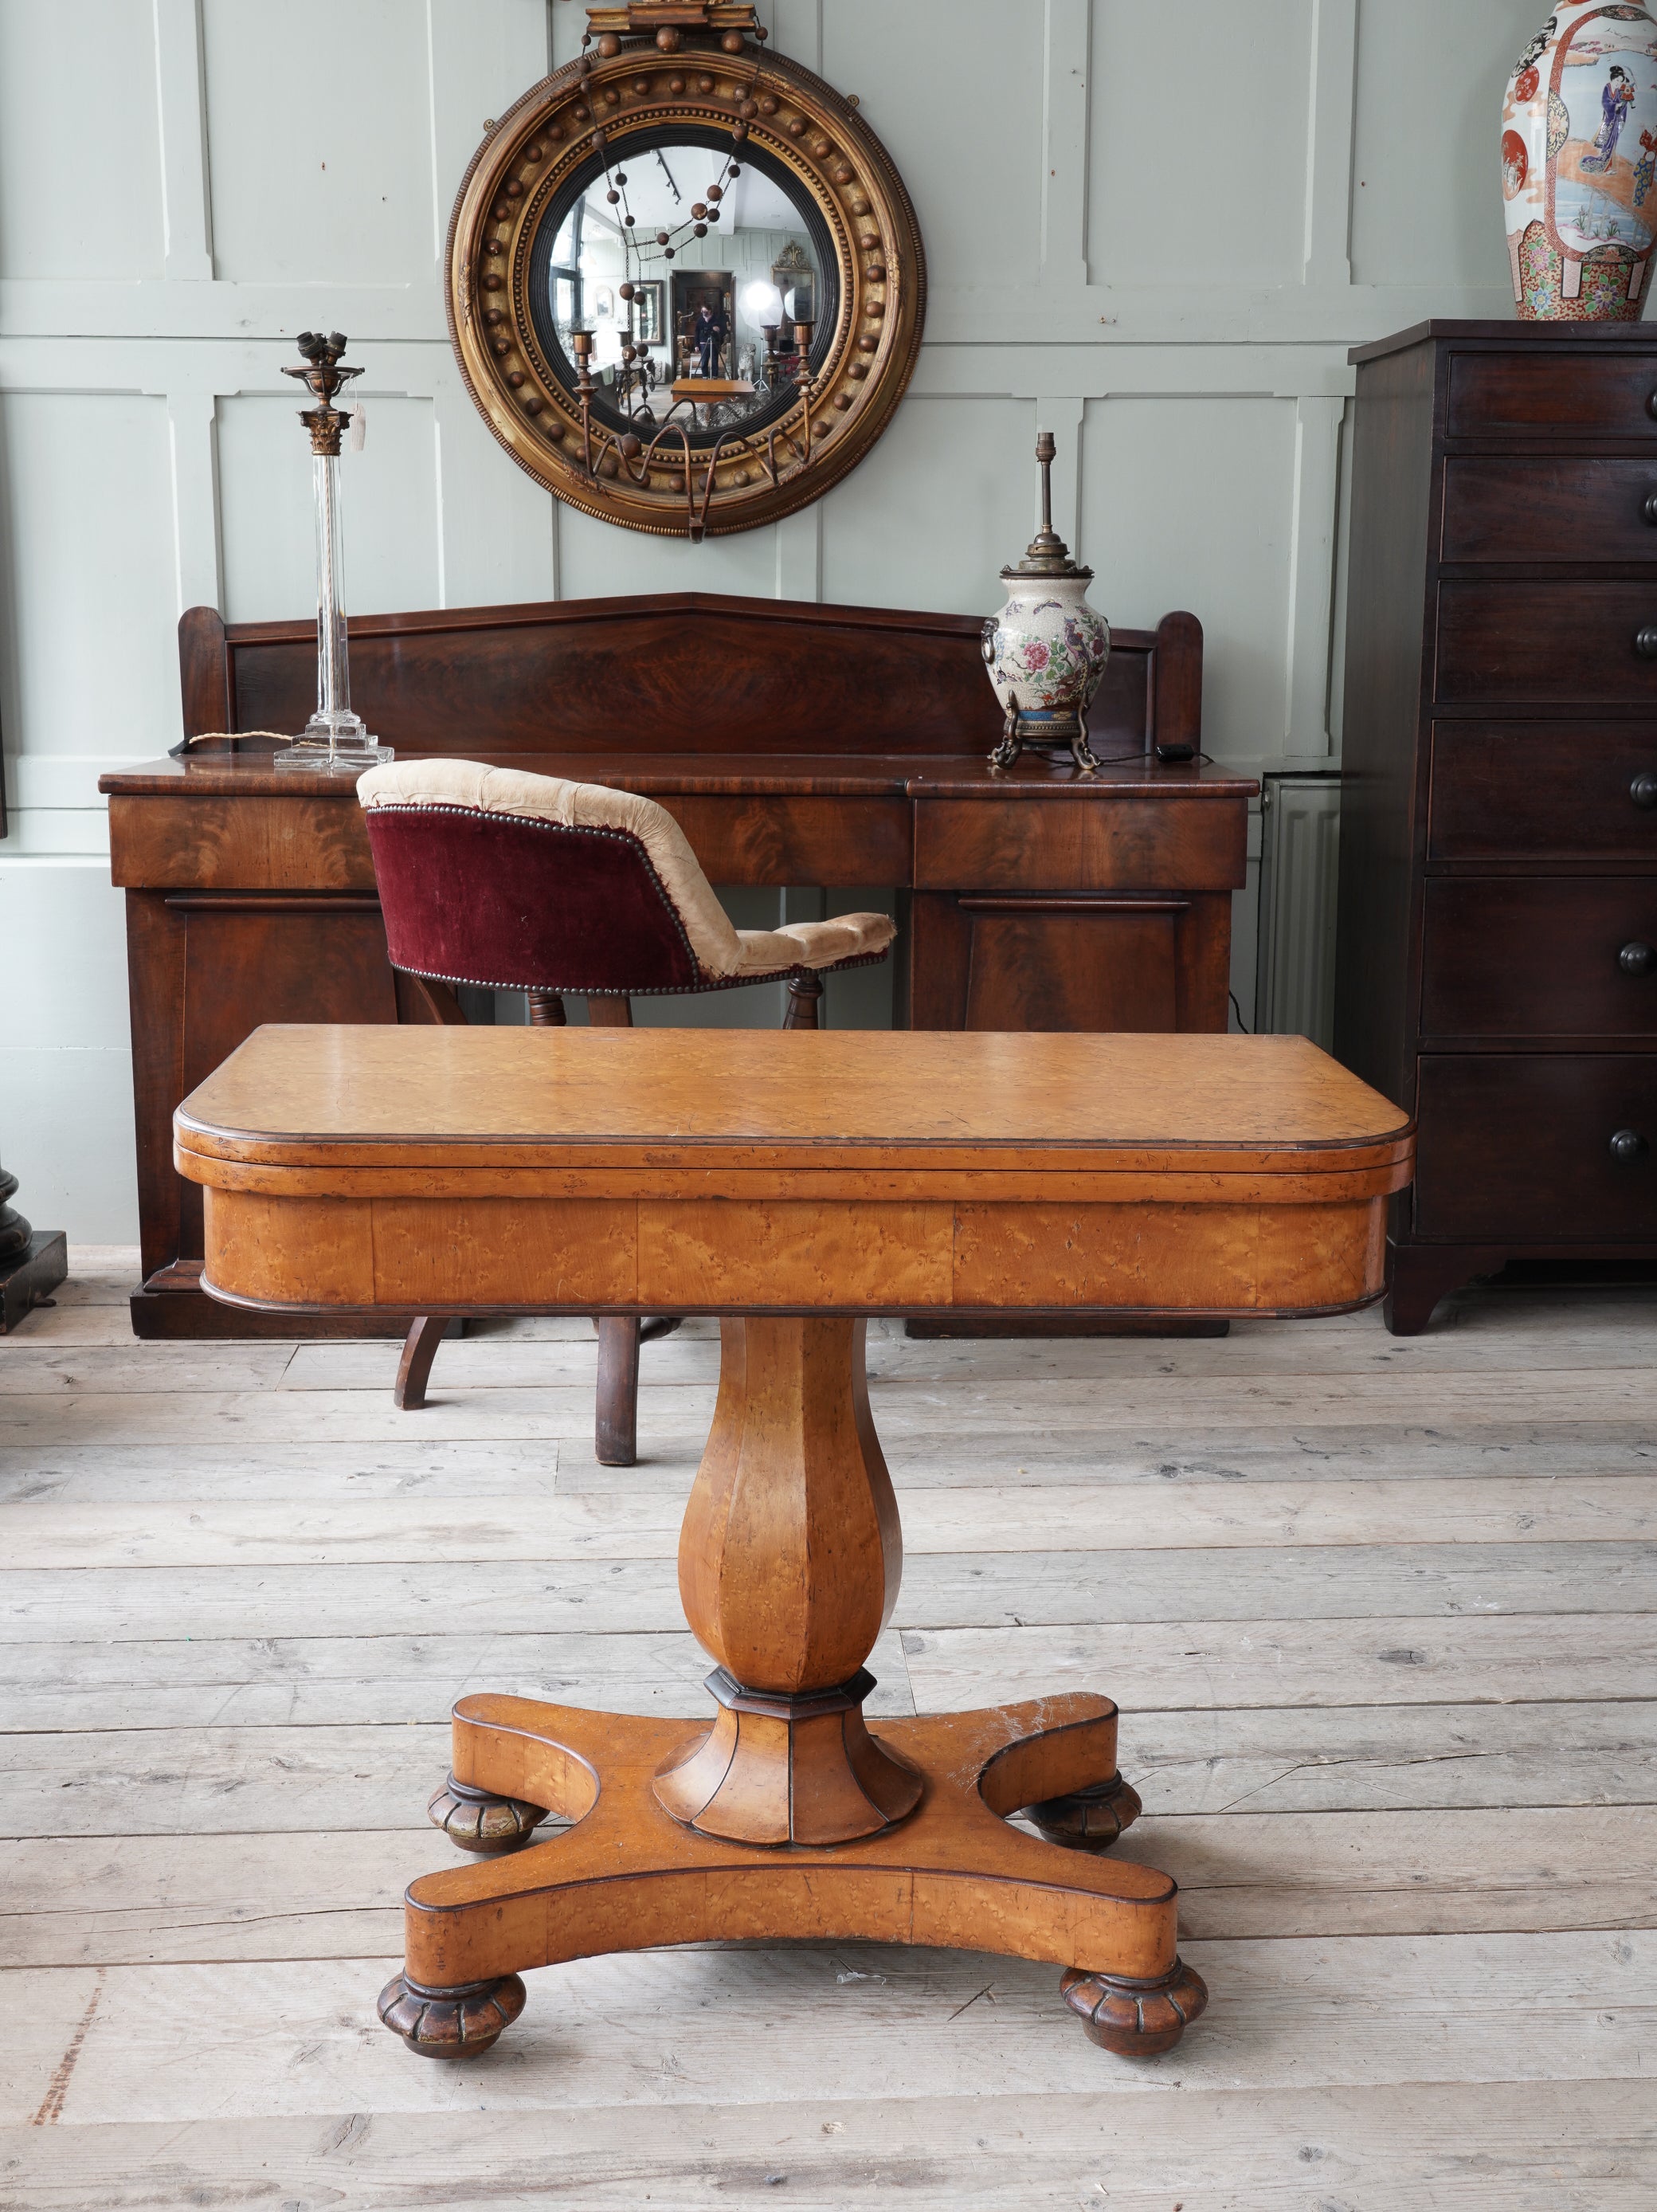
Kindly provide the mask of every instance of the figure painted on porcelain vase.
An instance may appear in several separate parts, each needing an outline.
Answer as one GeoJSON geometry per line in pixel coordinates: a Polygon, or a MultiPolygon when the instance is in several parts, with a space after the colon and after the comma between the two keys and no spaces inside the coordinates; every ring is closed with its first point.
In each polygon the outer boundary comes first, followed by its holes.
{"type": "Polygon", "coordinates": [[[1633,85],[1624,69],[1612,64],[1601,93],[1601,124],[1592,154],[1581,157],[1579,163],[1580,173],[1606,173],[1611,169],[1618,139],[1634,100],[1633,85]]]}
{"type": "Polygon", "coordinates": [[[1657,169],[1657,22],[1642,1],[1574,0],[1555,10],[1518,60],[1508,85],[1501,143],[1501,174],[1515,304],[1524,319],[1636,319],[1642,313],[1654,227],[1645,204],[1657,169]]]}

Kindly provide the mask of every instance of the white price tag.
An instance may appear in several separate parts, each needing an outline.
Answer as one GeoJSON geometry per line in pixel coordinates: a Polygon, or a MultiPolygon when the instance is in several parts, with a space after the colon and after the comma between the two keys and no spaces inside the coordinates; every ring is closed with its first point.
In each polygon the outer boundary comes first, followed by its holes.
{"type": "Polygon", "coordinates": [[[350,408],[350,424],[349,441],[350,451],[358,452],[363,451],[366,437],[366,408],[359,400],[350,408]]]}

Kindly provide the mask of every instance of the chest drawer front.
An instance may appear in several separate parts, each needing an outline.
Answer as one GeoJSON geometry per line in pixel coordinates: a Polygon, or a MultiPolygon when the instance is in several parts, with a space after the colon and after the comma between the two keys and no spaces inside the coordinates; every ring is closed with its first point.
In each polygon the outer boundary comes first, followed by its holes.
{"type": "Polygon", "coordinates": [[[1657,866],[1657,722],[1649,723],[1521,723],[1440,721],[1433,725],[1428,837],[1429,859],[1601,860],[1657,866]]]}
{"type": "Polygon", "coordinates": [[[1417,1162],[1413,1204],[1417,1234],[1425,1238],[1466,1242],[1650,1243],[1657,1231],[1657,1054],[1490,1055],[1427,1054],[1419,1061],[1417,1162]],[[1618,1134],[1644,1145],[1625,1163],[1613,1156],[1611,1140],[1618,1134]]]}
{"type": "Polygon", "coordinates": [[[1600,581],[1453,580],[1442,583],[1439,592],[1436,696],[1440,704],[1567,702],[1657,706],[1657,574],[1648,581],[1624,579],[1600,581]],[[1636,643],[1644,635],[1649,653],[1636,643]]]}
{"type": "Polygon", "coordinates": [[[1451,436],[1560,431],[1657,440],[1657,420],[1648,406],[1657,389],[1657,356],[1649,351],[1607,352],[1571,349],[1547,354],[1457,354],[1451,358],[1447,421],[1451,436]]]}
{"type": "Polygon", "coordinates": [[[1657,454],[1649,459],[1486,455],[1453,457],[1446,462],[1441,557],[1444,562],[1503,562],[1571,561],[1657,561],[1657,454]]]}
{"type": "Polygon", "coordinates": [[[1435,1036],[1657,1037],[1657,876],[1646,878],[1430,880],[1425,885],[1422,1031],[1435,1036]]]}

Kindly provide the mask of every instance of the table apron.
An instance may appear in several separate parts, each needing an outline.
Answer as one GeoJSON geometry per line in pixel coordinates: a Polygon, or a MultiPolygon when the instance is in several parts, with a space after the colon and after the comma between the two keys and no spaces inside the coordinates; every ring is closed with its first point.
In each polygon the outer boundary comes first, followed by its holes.
{"type": "Polygon", "coordinates": [[[673,1197],[285,1196],[210,1186],[205,1191],[205,1284],[222,1298],[266,1307],[318,1310],[877,1313],[1071,1310],[1240,1313],[1323,1311],[1364,1303],[1383,1287],[1386,1193],[1304,1202],[1108,1202],[673,1197]]]}

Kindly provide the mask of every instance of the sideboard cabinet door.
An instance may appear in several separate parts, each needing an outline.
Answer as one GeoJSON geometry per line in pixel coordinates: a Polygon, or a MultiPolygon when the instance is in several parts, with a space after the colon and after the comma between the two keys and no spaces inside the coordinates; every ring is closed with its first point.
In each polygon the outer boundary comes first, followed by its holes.
{"type": "MultiPolygon", "coordinates": [[[[390,967],[378,899],[370,895],[130,890],[127,896],[130,993],[138,1128],[138,1167],[143,1266],[148,1295],[196,1290],[203,1250],[200,1190],[176,1176],[171,1157],[171,1116],[176,1105],[260,1024],[276,1023],[394,1023],[398,1018],[397,984],[390,967]]],[[[237,1334],[250,1334],[254,1317],[226,1315],[237,1334]]],[[[143,1295],[135,1304],[135,1322],[143,1333],[143,1295]]]]}

